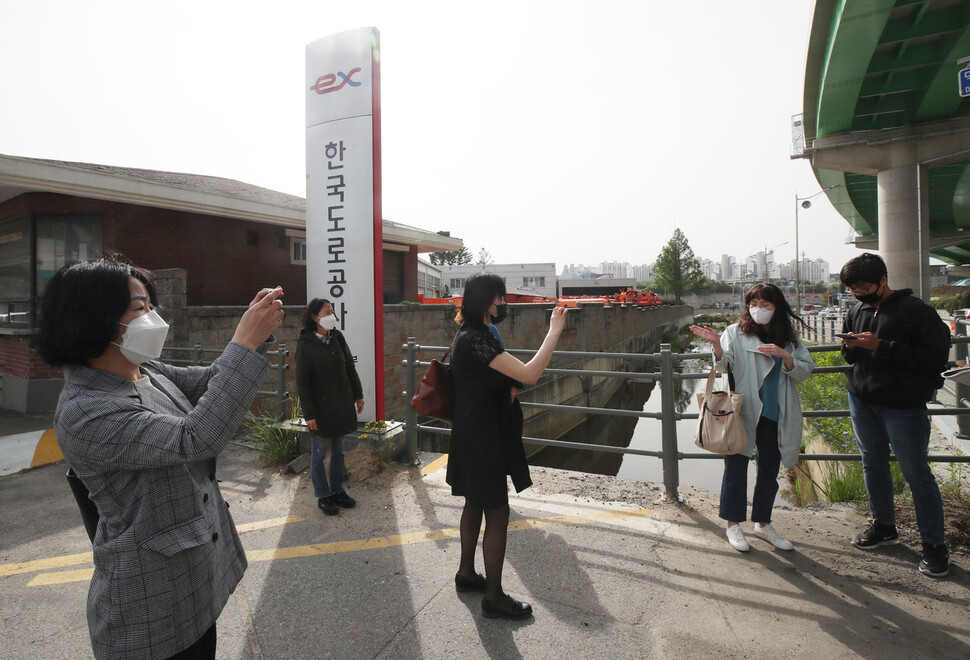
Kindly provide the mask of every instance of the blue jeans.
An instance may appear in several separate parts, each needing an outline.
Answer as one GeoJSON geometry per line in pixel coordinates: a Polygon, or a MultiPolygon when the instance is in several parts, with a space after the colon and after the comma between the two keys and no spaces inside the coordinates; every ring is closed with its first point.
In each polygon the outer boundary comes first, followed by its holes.
{"type": "MultiPolygon", "coordinates": [[[[779,488],[777,480],[782,457],[778,445],[778,422],[761,417],[756,428],[756,446],[755,457],[757,472],[752,508],[751,521],[766,524],[771,522],[771,515],[775,498],[779,488]]],[[[747,498],[747,472],[750,459],[743,454],[725,455],[719,510],[719,517],[730,522],[740,523],[746,520],[747,498]]]]}
{"type": "Polygon", "coordinates": [[[314,494],[317,499],[322,499],[341,492],[344,474],[345,459],[344,454],[344,439],[342,435],[330,439],[331,451],[331,458],[329,468],[330,477],[328,482],[327,476],[324,466],[324,456],[326,452],[325,439],[315,434],[311,434],[311,443],[310,473],[314,488],[314,494]]]}
{"type": "Polygon", "coordinates": [[[864,479],[869,500],[872,517],[882,525],[895,525],[894,496],[889,461],[891,449],[912,492],[919,531],[924,542],[939,544],[945,543],[942,501],[936,479],[927,461],[930,424],[925,407],[913,409],[885,407],[868,403],[849,393],[851,419],[862,458],[864,479]]]}

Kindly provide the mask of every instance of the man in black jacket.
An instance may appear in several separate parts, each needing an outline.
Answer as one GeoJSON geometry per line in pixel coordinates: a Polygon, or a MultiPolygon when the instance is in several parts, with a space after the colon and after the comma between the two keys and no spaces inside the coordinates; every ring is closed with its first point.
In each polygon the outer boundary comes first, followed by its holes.
{"type": "Polygon", "coordinates": [[[949,330],[935,310],[913,295],[910,289],[893,290],[888,287],[886,265],[879,256],[865,253],[847,262],[840,272],[841,283],[850,289],[859,302],[848,312],[842,331],[852,336],[843,340],[842,355],[852,367],[847,376],[851,418],[862,459],[864,476],[873,522],[851,540],[855,546],[865,550],[898,543],[889,459],[891,448],[912,491],[918,526],[923,542],[923,556],[918,568],[922,573],[935,577],[948,575],[948,550],[945,543],[942,500],[934,475],[927,461],[930,424],[925,404],[942,384],[941,372],[946,368],[950,344],[949,330]]]}

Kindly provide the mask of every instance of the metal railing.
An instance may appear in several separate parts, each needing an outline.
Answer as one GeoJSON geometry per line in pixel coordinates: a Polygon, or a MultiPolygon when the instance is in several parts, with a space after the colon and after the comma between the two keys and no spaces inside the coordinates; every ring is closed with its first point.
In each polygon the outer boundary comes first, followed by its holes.
{"type": "MultiPolygon", "coordinates": [[[[289,355],[285,344],[280,343],[275,350],[265,352],[266,357],[276,357],[276,362],[270,366],[277,374],[275,390],[260,390],[256,393],[261,396],[273,397],[274,418],[258,417],[251,414],[246,414],[248,419],[255,421],[282,422],[287,418],[286,402],[289,398],[289,393],[286,386],[286,373],[289,368],[286,359],[289,355]]],[[[165,347],[164,352],[168,354],[165,359],[165,363],[187,366],[210,366],[216,358],[223,353],[224,349],[216,349],[204,348],[201,343],[197,342],[191,347],[165,347]],[[169,357],[173,354],[177,355],[189,353],[187,358],[169,357]],[[212,355],[212,359],[206,359],[206,355],[212,355]]]]}
{"type": "MultiPolygon", "coordinates": [[[[583,358],[611,358],[659,363],[659,371],[651,372],[586,370],[550,368],[545,370],[544,375],[617,377],[629,380],[646,380],[658,382],[660,386],[661,413],[520,401],[522,407],[561,411],[582,412],[588,414],[659,419],[661,423],[661,451],[529,437],[522,437],[523,441],[538,445],[559,447],[577,450],[638,455],[656,457],[662,460],[664,485],[668,496],[676,497],[679,486],[679,461],[690,459],[722,459],[722,455],[706,452],[683,452],[678,449],[677,420],[698,419],[698,412],[676,412],[674,404],[674,381],[708,379],[709,371],[682,373],[675,372],[675,363],[713,359],[713,353],[673,353],[669,344],[660,344],[660,353],[643,354],[555,351],[552,357],[583,358]]],[[[448,347],[419,345],[413,336],[403,347],[405,355],[402,365],[407,369],[405,399],[410,401],[417,389],[417,369],[431,364],[417,359],[418,352],[442,353],[448,347]]],[[[412,462],[416,456],[418,431],[449,435],[451,429],[418,422],[416,412],[407,405],[405,414],[406,450],[412,462]]],[[[970,401],[957,398],[958,406],[928,409],[928,415],[970,415],[970,401]]],[[[815,461],[861,461],[860,454],[800,454],[800,459],[815,461]]],[[[849,417],[849,410],[804,410],[803,417],[849,417]]],[[[930,462],[970,462],[970,456],[930,455],[930,462]]],[[[817,367],[811,375],[849,371],[849,366],[817,367]]],[[[829,352],[840,350],[836,345],[809,346],[809,352],[829,352]]],[[[956,336],[953,341],[966,352],[970,336],[956,336]]],[[[508,353],[526,356],[534,355],[534,350],[509,349],[508,353]]]]}
{"type": "Polygon", "coordinates": [[[834,333],[841,331],[844,319],[844,315],[835,316],[805,315],[801,318],[806,325],[802,330],[802,335],[805,340],[818,342],[835,341],[834,333]]]}
{"type": "MultiPolygon", "coordinates": [[[[953,330],[954,355],[956,362],[968,362],[968,344],[970,340],[968,328],[970,324],[966,315],[966,310],[956,310],[953,317],[943,319],[951,322],[953,330]]],[[[958,406],[970,406],[970,385],[965,385],[957,381],[953,381],[953,388],[944,383],[945,390],[953,396],[958,406]]],[[[957,418],[958,426],[958,437],[962,439],[970,439],[970,418],[961,416],[957,418]]]]}

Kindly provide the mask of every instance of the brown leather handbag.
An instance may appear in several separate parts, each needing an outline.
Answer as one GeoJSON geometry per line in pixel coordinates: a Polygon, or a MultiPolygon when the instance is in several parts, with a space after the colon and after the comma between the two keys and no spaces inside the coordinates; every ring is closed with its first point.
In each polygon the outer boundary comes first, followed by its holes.
{"type": "Polygon", "coordinates": [[[454,399],[452,379],[450,365],[443,363],[451,351],[450,347],[439,360],[432,359],[429,368],[418,384],[417,391],[410,402],[410,406],[419,414],[448,422],[452,421],[453,415],[454,399]]]}

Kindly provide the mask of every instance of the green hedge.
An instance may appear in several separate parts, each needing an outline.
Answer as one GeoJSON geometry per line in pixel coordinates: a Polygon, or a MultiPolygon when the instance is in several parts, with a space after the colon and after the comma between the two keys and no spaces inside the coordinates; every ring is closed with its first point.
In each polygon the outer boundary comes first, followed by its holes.
{"type": "Polygon", "coordinates": [[[951,313],[957,309],[961,309],[970,307],[970,289],[962,293],[942,296],[933,298],[930,303],[933,308],[946,310],[951,313]]]}

